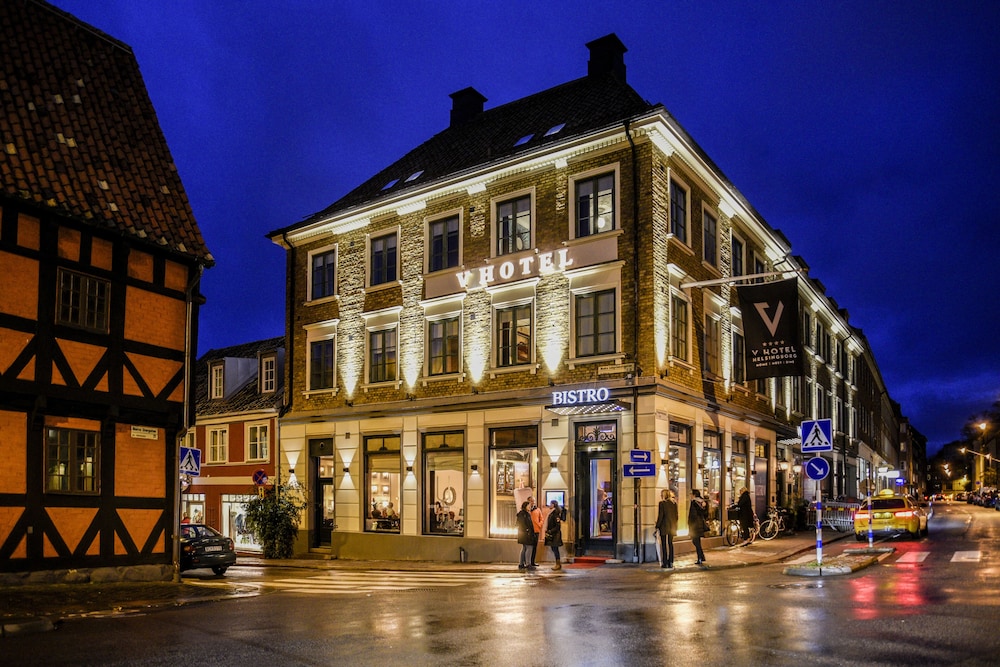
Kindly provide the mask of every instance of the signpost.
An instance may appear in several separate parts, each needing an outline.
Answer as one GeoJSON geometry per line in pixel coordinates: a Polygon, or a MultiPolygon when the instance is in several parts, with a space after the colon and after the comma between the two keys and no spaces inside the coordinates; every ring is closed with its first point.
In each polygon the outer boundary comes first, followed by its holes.
{"type": "Polygon", "coordinates": [[[649,450],[634,450],[629,450],[630,462],[633,463],[652,463],[652,452],[649,450]]]}
{"type": "Polygon", "coordinates": [[[656,472],[656,466],[652,463],[636,463],[632,464],[624,464],[623,467],[624,477],[648,477],[655,476],[656,472]]]}
{"type": "MultiPolygon", "coordinates": [[[[800,431],[802,453],[815,453],[833,450],[832,427],[832,419],[827,419],[802,421],[800,431]]],[[[806,462],[805,466],[808,477],[817,482],[825,478],[830,473],[830,467],[828,462],[820,456],[815,456],[806,462]]],[[[816,489],[816,523],[817,565],[822,569],[822,514],[821,489],[818,483],[816,489]]]]}

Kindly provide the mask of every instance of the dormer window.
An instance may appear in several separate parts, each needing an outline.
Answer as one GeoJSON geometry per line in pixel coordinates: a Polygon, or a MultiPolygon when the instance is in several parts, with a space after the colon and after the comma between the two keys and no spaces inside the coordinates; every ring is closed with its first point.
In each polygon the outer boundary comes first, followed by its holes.
{"type": "Polygon", "coordinates": [[[277,361],[275,356],[266,356],[261,359],[260,377],[261,381],[260,389],[261,393],[273,393],[276,389],[277,361]]]}
{"type": "Polygon", "coordinates": [[[210,398],[215,399],[222,399],[224,396],[224,365],[221,363],[210,366],[210,398]]]}

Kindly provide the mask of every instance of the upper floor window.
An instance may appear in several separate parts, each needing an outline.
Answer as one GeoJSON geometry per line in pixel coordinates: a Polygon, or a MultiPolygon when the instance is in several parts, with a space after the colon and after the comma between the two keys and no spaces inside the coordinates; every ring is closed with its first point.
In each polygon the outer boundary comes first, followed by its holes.
{"type": "Polygon", "coordinates": [[[210,366],[210,376],[211,398],[214,399],[220,399],[224,397],[224,365],[221,363],[210,366]]]}
{"type": "Polygon", "coordinates": [[[713,266],[718,266],[717,234],[717,219],[706,210],[703,214],[703,252],[705,262],[713,266]]]}
{"type": "Polygon", "coordinates": [[[269,454],[269,429],[267,424],[258,424],[248,426],[248,460],[258,461],[267,459],[269,454]]]}
{"type": "Polygon", "coordinates": [[[732,335],[733,343],[733,355],[732,380],[734,384],[740,385],[745,383],[745,358],[744,339],[742,333],[734,331],[732,335]]]}
{"type": "Polygon", "coordinates": [[[336,348],[336,320],[330,320],[306,326],[307,376],[307,391],[329,390],[335,388],[336,348]]]}
{"type": "Polygon", "coordinates": [[[335,294],[336,258],[336,251],[332,248],[320,250],[310,254],[310,269],[311,273],[310,290],[309,300],[315,300],[330,297],[335,294]]]}
{"type": "Polygon", "coordinates": [[[507,367],[531,363],[532,329],[532,305],[528,303],[509,307],[496,309],[496,367],[507,367]]]}
{"type": "Polygon", "coordinates": [[[428,361],[428,376],[441,375],[459,373],[460,345],[460,329],[458,316],[429,321],[427,326],[428,336],[428,349],[427,353],[428,361]]]}
{"type": "Polygon", "coordinates": [[[689,312],[689,305],[687,301],[677,294],[671,296],[671,324],[670,328],[671,338],[671,356],[684,361],[689,361],[688,350],[688,329],[690,321],[689,312]]]}
{"type": "Polygon", "coordinates": [[[615,353],[617,345],[616,325],[617,321],[616,309],[617,301],[615,289],[596,292],[575,296],[575,316],[576,356],[583,357],[615,353]]]}
{"type": "Polygon", "coordinates": [[[277,374],[277,364],[275,356],[266,356],[261,359],[261,364],[260,377],[261,381],[260,388],[261,393],[272,393],[276,390],[277,374]]]}
{"type": "Polygon", "coordinates": [[[57,311],[59,323],[76,326],[104,333],[108,331],[109,315],[110,282],[61,268],[58,273],[58,281],[59,285],[57,311]]]}
{"type": "Polygon", "coordinates": [[[710,315],[705,315],[704,338],[704,370],[711,374],[718,375],[720,372],[720,320],[710,315]]]}
{"type": "Polygon", "coordinates": [[[47,472],[46,481],[46,491],[87,494],[97,493],[99,478],[99,454],[100,434],[96,432],[54,428],[47,428],[46,435],[45,467],[47,472]]]}
{"type": "MultiPolygon", "coordinates": [[[[761,257],[754,252],[754,261],[753,274],[759,274],[766,273],[768,270],[767,262],[761,257]]],[[[759,277],[753,282],[762,283],[766,280],[764,277],[759,277]]]]}
{"type": "Polygon", "coordinates": [[[228,462],[228,428],[208,429],[208,463],[223,463],[228,462]]]}
{"type": "Polygon", "coordinates": [[[496,252],[498,256],[517,252],[531,248],[532,215],[531,206],[531,195],[527,195],[501,202],[496,205],[496,233],[497,245],[496,252]]]}
{"type": "Polygon", "coordinates": [[[670,185],[670,233],[684,243],[688,242],[687,234],[688,224],[687,216],[688,214],[688,191],[676,181],[671,178],[670,185]]]}
{"type": "Polygon", "coordinates": [[[378,383],[395,381],[397,377],[397,349],[396,345],[397,329],[393,327],[368,332],[369,354],[368,358],[369,366],[369,383],[373,384],[378,383]]]}
{"type": "Polygon", "coordinates": [[[428,272],[433,272],[459,266],[459,216],[455,215],[444,219],[431,221],[428,226],[429,242],[428,272]]]}
{"type": "Polygon", "coordinates": [[[611,172],[575,181],[576,222],[575,237],[584,237],[608,231],[615,229],[615,174],[611,172]]]}
{"type": "Polygon", "coordinates": [[[732,276],[737,277],[745,275],[745,244],[738,236],[733,235],[731,239],[732,249],[731,264],[732,276]]]}
{"type": "Polygon", "coordinates": [[[370,279],[369,284],[373,286],[392,282],[397,280],[397,233],[394,232],[370,239],[370,279]]]}

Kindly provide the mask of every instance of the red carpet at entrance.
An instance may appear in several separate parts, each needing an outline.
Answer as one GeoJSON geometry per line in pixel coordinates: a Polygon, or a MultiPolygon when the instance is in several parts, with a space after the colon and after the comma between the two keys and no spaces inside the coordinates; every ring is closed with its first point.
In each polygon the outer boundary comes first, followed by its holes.
{"type": "Polygon", "coordinates": [[[581,569],[597,567],[605,564],[609,556],[578,556],[574,558],[574,562],[564,564],[564,567],[568,568],[581,569]]]}

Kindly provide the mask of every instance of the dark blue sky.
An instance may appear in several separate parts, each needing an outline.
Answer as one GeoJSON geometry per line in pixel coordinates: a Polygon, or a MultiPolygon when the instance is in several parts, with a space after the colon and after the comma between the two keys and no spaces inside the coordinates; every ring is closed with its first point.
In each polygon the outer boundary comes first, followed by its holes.
{"type": "Polygon", "coordinates": [[[430,1],[100,0],[55,0],[54,4],[132,46],[204,236],[218,263],[204,277],[199,351],[283,334],[284,253],[263,236],[323,208],[447,125],[453,92],[471,85],[488,98],[487,109],[586,74],[586,42],[614,31],[625,44],[629,83],[649,101],[663,103],[773,227],[780,229],[870,342],[891,395],[935,448],[958,437],[964,422],[1000,398],[1000,362],[997,261],[1000,244],[1000,2],[710,2],[430,1]]]}

